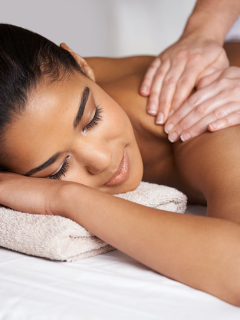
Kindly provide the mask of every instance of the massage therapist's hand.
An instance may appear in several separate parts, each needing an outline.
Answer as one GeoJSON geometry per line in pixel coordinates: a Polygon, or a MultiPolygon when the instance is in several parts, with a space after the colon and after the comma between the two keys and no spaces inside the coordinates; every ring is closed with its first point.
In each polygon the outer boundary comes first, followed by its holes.
{"type": "Polygon", "coordinates": [[[185,141],[202,133],[208,130],[213,132],[232,126],[240,124],[240,68],[236,67],[229,67],[201,79],[197,86],[197,91],[187,99],[187,101],[166,121],[165,130],[169,135],[169,140],[174,142],[180,139],[185,141]]]}
{"type": "Polygon", "coordinates": [[[166,121],[170,112],[175,111],[180,107],[190,94],[199,79],[220,69],[227,67],[229,63],[225,52],[221,45],[215,40],[192,33],[184,37],[182,36],[179,41],[168,48],[157,57],[152,63],[146,73],[139,92],[144,96],[149,96],[147,111],[150,115],[156,116],[156,124],[164,124],[166,121]]]}
{"type": "Polygon", "coordinates": [[[70,182],[44,178],[40,178],[28,177],[12,173],[0,173],[0,204],[19,211],[36,214],[58,215],[65,216],[64,206],[64,197],[65,191],[69,186],[76,185],[82,185],[70,182]]]}

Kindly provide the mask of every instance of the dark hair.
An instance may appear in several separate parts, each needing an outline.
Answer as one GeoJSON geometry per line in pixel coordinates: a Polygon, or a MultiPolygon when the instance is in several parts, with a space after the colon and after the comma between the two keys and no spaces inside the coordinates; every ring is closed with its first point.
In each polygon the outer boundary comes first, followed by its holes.
{"type": "Polygon", "coordinates": [[[6,156],[3,151],[4,137],[4,133],[6,126],[10,124],[13,119],[14,115],[20,114],[24,111],[29,93],[45,76],[50,81],[56,81],[71,73],[75,70],[84,74],[81,68],[71,54],[67,51],[40,35],[23,28],[7,24],[0,24],[0,145],[1,149],[0,160],[0,165],[6,156]]]}

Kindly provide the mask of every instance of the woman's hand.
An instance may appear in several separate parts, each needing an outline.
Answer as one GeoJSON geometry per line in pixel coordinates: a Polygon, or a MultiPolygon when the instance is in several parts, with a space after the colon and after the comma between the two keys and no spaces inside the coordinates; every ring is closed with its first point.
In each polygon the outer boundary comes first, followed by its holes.
{"type": "Polygon", "coordinates": [[[10,173],[0,173],[0,204],[11,208],[16,210],[35,214],[60,215],[64,215],[64,205],[63,200],[61,196],[63,193],[62,191],[66,185],[73,184],[74,183],[50,179],[29,177],[23,176],[18,174],[10,173]]]}
{"type": "Polygon", "coordinates": [[[165,124],[170,112],[176,111],[188,97],[199,79],[214,72],[219,69],[226,68],[229,64],[225,51],[217,41],[192,33],[182,38],[177,42],[168,48],[154,60],[147,71],[140,89],[140,93],[145,96],[149,96],[147,111],[150,115],[156,116],[156,124],[165,124]]]}
{"type": "Polygon", "coordinates": [[[197,85],[197,90],[178,110],[173,113],[167,121],[165,126],[165,130],[169,135],[169,140],[174,142],[180,139],[185,141],[202,133],[208,130],[213,132],[221,129],[240,124],[240,68],[236,67],[229,67],[229,68],[218,71],[201,79],[197,85]]]}

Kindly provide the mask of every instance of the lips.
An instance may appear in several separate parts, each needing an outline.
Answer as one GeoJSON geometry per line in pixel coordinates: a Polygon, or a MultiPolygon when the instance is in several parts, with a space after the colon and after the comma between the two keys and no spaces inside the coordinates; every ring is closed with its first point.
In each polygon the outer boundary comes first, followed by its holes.
{"type": "Polygon", "coordinates": [[[129,172],[129,161],[128,156],[126,151],[124,149],[124,154],[121,162],[117,171],[112,177],[105,185],[106,186],[116,186],[122,184],[128,178],[129,172]]]}

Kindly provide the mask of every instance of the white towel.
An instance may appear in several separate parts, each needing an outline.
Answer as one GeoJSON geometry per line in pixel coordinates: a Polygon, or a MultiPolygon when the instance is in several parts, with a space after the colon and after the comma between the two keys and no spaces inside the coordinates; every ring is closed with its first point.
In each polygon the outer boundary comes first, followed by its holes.
{"type": "MultiPolygon", "coordinates": [[[[70,261],[74,261],[104,253],[115,249],[92,234],[75,222],[67,218],[58,216],[54,216],[31,214],[16,211],[4,207],[0,207],[0,246],[30,255],[48,258],[53,260],[70,261]]],[[[186,210],[187,197],[177,190],[169,187],[143,182],[137,188],[133,191],[117,195],[118,197],[150,207],[170,211],[182,213],[186,210]]]]}

